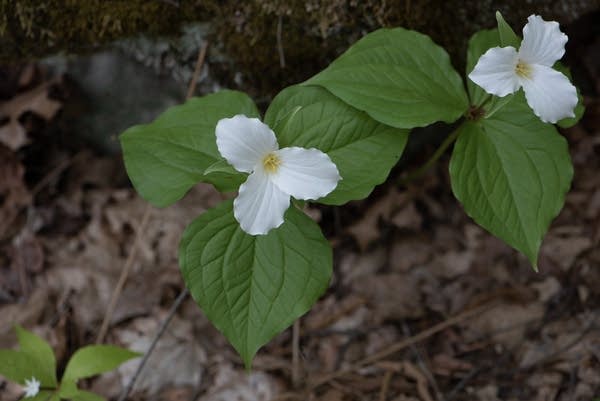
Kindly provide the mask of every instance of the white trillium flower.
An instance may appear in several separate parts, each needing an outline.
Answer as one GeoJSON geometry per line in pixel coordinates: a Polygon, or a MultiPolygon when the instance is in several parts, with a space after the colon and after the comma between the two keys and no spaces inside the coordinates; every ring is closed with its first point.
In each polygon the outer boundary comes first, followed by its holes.
{"type": "Polygon", "coordinates": [[[25,397],[33,397],[37,395],[39,391],[40,385],[41,383],[34,377],[33,377],[29,380],[25,379],[25,388],[24,386],[25,393],[25,397]]]}
{"type": "Polygon", "coordinates": [[[576,89],[566,76],[552,68],[555,62],[563,56],[568,37],[560,31],[558,22],[552,21],[544,21],[540,16],[531,15],[523,29],[523,40],[518,51],[513,47],[493,47],[481,56],[473,70],[469,75],[470,79],[489,93],[501,97],[516,92],[519,88],[523,87],[528,104],[542,121],[554,123],[563,118],[575,116],[574,109],[578,102],[576,89]]]}
{"type": "Polygon", "coordinates": [[[216,141],[219,152],[237,171],[250,173],[246,181],[240,186],[238,195],[234,201],[234,216],[246,233],[253,235],[267,234],[271,229],[279,227],[284,221],[284,214],[290,204],[290,196],[303,200],[314,200],[325,196],[334,190],[341,178],[337,168],[326,153],[314,148],[289,147],[280,149],[274,132],[257,118],[250,118],[243,115],[236,116],[219,120],[216,127],[216,141]]]}

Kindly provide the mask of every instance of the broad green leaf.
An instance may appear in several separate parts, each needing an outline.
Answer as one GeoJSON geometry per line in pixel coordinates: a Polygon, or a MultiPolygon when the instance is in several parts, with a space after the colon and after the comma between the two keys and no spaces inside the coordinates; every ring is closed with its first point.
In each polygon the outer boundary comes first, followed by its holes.
{"type": "Polygon", "coordinates": [[[69,379],[63,377],[63,380],[61,382],[58,394],[62,399],[71,399],[76,394],[80,391],[77,386],[76,379],[69,379]]]}
{"type": "Polygon", "coordinates": [[[120,137],[126,170],[134,186],[141,196],[155,206],[164,207],[182,198],[189,189],[200,181],[212,183],[219,189],[228,189],[229,180],[223,184],[224,188],[220,186],[220,176],[205,176],[204,171],[216,162],[222,159],[217,149],[215,131],[218,120],[240,114],[257,118],[259,114],[252,100],[246,95],[240,92],[226,90],[199,98],[192,98],[182,105],[171,107],[150,124],[134,126],[125,131],[120,137]]]}
{"type": "Polygon", "coordinates": [[[224,159],[220,159],[207,168],[204,172],[204,177],[208,182],[218,183],[218,189],[222,192],[229,192],[236,191],[242,183],[246,180],[247,174],[238,172],[224,159]]]}
{"type": "Polygon", "coordinates": [[[20,326],[16,325],[15,328],[18,338],[20,349],[20,351],[29,355],[35,362],[37,374],[36,378],[41,382],[42,387],[50,387],[52,388],[57,386],[56,373],[56,362],[53,350],[47,342],[33,333],[26,330],[20,326]]]}
{"type": "Polygon", "coordinates": [[[447,51],[434,43],[427,35],[401,28],[394,29],[381,29],[367,35],[357,42],[326,69],[309,80],[305,84],[322,86],[349,105],[364,111],[377,121],[398,128],[411,128],[425,126],[437,121],[454,122],[468,109],[468,101],[462,80],[451,64],[447,51]]]}
{"type": "Polygon", "coordinates": [[[52,391],[47,391],[43,390],[36,394],[35,396],[31,397],[22,398],[22,401],[58,401],[59,397],[52,391]]]}
{"type": "Polygon", "coordinates": [[[25,380],[28,380],[34,377],[39,380],[40,370],[35,359],[26,353],[18,351],[5,349],[0,349],[0,374],[10,380],[23,386],[25,384],[25,380]]]}
{"type": "Polygon", "coordinates": [[[463,124],[451,158],[450,171],[453,192],[468,213],[477,223],[527,256],[536,270],[539,247],[551,222],[561,209],[573,175],[573,170],[566,142],[553,125],[542,123],[530,110],[519,93],[515,99],[488,119],[463,124]]]}
{"type": "Polygon", "coordinates": [[[297,318],[309,310],[326,288],[332,273],[332,250],[316,223],[294,207],[287,211],[284,224],[265,235],[251,236],[242,231],[233,214],[232,201],[226,201],[204,213],[186,228],[179,248],[179,261],[184,280],[193,297],[206,315],[233,345],[249,368],[253,357],[259,348],[290,325],[297,318]]]}
{"type": "Polygon", "coordinates": [[[496,17],[498,28],[500,43],[501,47],[511,46],[518,50],[520,46],[521,41],[520,37],[516,35],[512,28],[510,26],[504,19],[500,12],[498,10],[496,13],[496,17]]]}
{"type": "Polygon", "coordinates": [[[91,392],[80,390],[70,399],[73,401],[105,401],[107,400],[103,397],[97,394],[91,392]]]}
{"type": "Polygon", "coordinates": [[[140,356],[140,354],[129,350],[109,345],[94,345],[84,347],[76,351],[69,361],[65,370],[62,381],[74,381],[96,375],[113,370],[123,363],[129,360],[140,356]]]}
{"type": "Polygon", "coordinates": [[[342,179],[334,191],[318,202],[339,205],[352,200],[361,199],[367,196],[375,186],[385,181],[391,168],[397,163],[405,147],[408,137],[408,131],[381,124],[371,118],[365,113],[347,105],[324,89],[313,86],[293,86],[282,91],[272,102],[265,116],[265,122],[270,126],[274,127],[281,147],[296,146],[308,148],[315,147],[328,154],[338,168],[342,179]]]}

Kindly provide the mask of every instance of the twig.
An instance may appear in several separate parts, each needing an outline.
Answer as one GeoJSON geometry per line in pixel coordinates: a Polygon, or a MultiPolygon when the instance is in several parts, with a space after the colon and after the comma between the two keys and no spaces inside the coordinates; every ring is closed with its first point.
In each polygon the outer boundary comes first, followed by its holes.
{"type": "Polygon", "coordinates": [[[490,367],[484,366],[477,366],[470,370],[467,375],[463,377],[449,393],[447,393],[447,401],[452,401],[458,394],[468,383],[470,381],[478,374],[485,369],[490,367]]]}
{"type": "Polygon", "coordinates": [[[301,378],[301,370],[299,354],[300,330],[300,320],[301,319],[297,318],[293,325],[292,344],[292,383],[294,388],[298,388],[300,384],[301,378]]]}
{"type": "Polygon", "coordinates": [[[190,82],[188,88],[186,99],[188,99],[192,97],[196,88],[197,82],[204,63],[208,46],[208,40],[202,46],[199,52],[194,71],[190,82]]]}
{"type": "Polygon", "coordinates": [[[391,379],[393,374],[393,371],[389,370],[387,370],[383,378],[379,396],[379,401],[386,401],[391,379]]]}
{"type": "Polygon", "coordinates": [[[187,288],[184,288],[175,301],[154,337],[151,344],[140,363],[134,375],[120,395],[119,401],[125,401],[142,371],[150,356],[159,340],[164,333],[167,327],[174,316],[177,310],[189,293],[187,288]]]}
{"type": "MultiPolygon", "coordinates": [[[[411,344],[410,347],[413,353],[416,356],[418,365],[423,372],[427,379],[431,384],[436,394],[436,400],[446,401],[444,397],[440,390],[434,375],[429,368],[416,344],[411,344]]],[[[408,337],[412,335],[408,326],[404,321],[402,324],[404,334],[408,337]]]]}
{"type": "Polygon", "coordinates": [[[70,166],[85,153],[81,151],[72,156],[68,158],[60,163],[55,167],[47,174],[35,185],[31,191],[32,196],[37,195],[41,189],[42,189],[47,185],[60,174],[70,166]]]}
{"type": "Polygon", "coordinates": [[[282,43],[282,15],[279,15],[278,20],[276,33],[277,45],[278,55],[279,53],[280,66],[281,68],[285,68],[286,64],[285,60],[285,56],[282,43]]]}
{"type": "Polygon", "coordinates": [[[97,344],[103,343],[109,328],[113,314],[130,272],[133,266],[139,245],[142,239],[142,235],[148,222],[152,209],[150,204],[146,204],[140,224],[137,229],[135,239],[130,252],[127,258],[116,286],[113,292],[96,340],[97,344]]]}
{"type": "Polygon", "coordinates": [[[466,311],[433,326],[413,336],[396,343],[379,352],[360,360],[347,369],[337,371],[321,377],[313,382],[310,386],[311,390],[316,388],[332,380],[345,375],[377,361],[386,358],[415,343],[420,342],[445,329],[486,311],[495,306],[495,301],[491,303],[466,311]]]}

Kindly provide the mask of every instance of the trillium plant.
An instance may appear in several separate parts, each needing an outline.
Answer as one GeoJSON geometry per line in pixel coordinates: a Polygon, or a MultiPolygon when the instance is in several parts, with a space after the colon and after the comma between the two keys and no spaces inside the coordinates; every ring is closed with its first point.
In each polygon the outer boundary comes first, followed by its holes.
{"type": "Polygon", "coordinates": [[[16,332],[20,350],[0,349],[0,375],[20,385],[23,392],[23,400],[32,401],[57,401],[61,400],[84,401],[102,401],[106,399],[95,393],[79,389],[77,381],[113,370],[126,361],[138,357],[138,353],[110,345],[94,345],[81,348],[74,353],[67,363],[61,381],[57,380],[57,365],[55,356],[49,344],[36,335],[17,325],[16,332]]]}
{"type": "Polygon", "coordinates": [[[257,350],[310,309],[329,284],[332,273],[332,249],[315,222],[302,212],[305,201],[335,206],[367,197],[376,185],[382,184],[403,153],[411,129],[442,121],[455,127],[432,158],[432,162],[453,143],[449,169],[453,193],[473,220],[526,256],[536,271],[539,247],[551,221],[560,212],[573,175],[567,144],[554,124],[565,127],[575,124],[583,112],[580,95],[570,81],[569,71],[557,61],[564,55],[567,38],[556,23],[531,15],[523,29],[522,41],[497,12],[498,28],[478,32],[468,41],[466,80],[453,68],[448,53],[424,34],[401,28],[377,30],[365,36],[322,71],[305,82],[284,89],[273,99],[262,119],[253,101],[242,92],[223,90],[168,109],[151,124],[133,126],[120,136],[127,172],[138,193],[155,206],[165,207],[181,199],[197,182],[205,182],[234,197],[203,213],[184,230],[179,249],[179,264],[186,285],[203,312],[229,340],[249,367],[257,350]]]}

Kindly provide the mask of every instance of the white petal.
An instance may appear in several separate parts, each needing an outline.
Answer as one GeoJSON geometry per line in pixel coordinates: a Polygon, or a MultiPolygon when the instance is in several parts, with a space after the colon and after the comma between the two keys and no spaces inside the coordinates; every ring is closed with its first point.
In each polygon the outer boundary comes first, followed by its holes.
{"type": "Polygon", "coordinates": [[[565,75],[547,66],[533,64],[531,66],[531,79],[521,79],[527,102],[534,112],[542,121],[547,122],[554,123],[561,119],[568,117],[575,117],[574,109],[578,101],[576,89],[565,75]]]}
{"type": "Polygon", "coordinates": [[[528,22],[523,29],[523,40],[519,52],[519,58],[529,64],[538,64],[550,67],[565,54],[565,46],[569,37],[560,31],[559,24],[555,21],[544,21],[540,16],[534,15],[528,16],[528,22]]]}
{"type": "Polygon", "coordinates": [[[473,70],[469,75],[470,79],[485,90],[486,92],[497,96],[502,97],[515,92],[519,89],[519,82],[515,69],[518,61],[516,48],[510,47],[497,47],[487,50],[479,59],[473,70]]]}
{"type": "Polygon", "coordinates": [[[264,171],[260,165],[257,168],[240,187],[238,196],[234,199],[234,215],[243,230],[247,233],[253,235],[258,235],[267,234],[271,229],[279,227],[284,221],[284,213],[288,209],[290,202],[290,196],[282,191],[270,180],[268,175],[264,171]]]}
{"type": "Polygon", "coordinates": [[[272,174],[271,178],[278,187],[284,192],[289,194],[295,198],[304,200],[321,198],[334,190],[338,182],[341,178],[336,165],[331,160],[328,155],[321,151],[313,148],[309,149],[297,147],[288,147],[275,152],[280,159],[281,163],[276,173],[272,174]]]}
{"type": "Polygon", "coordinates": [[[221,155],[237,170],[243,172],[251,172],[256,164],[260,162],[265,155],[279,148],[274,132],[265,124],[256,118],[249,118],[243,115],[236,115],[236,116],[219,120],[216,127],[216,140],[218,149],[221,155]]]}

